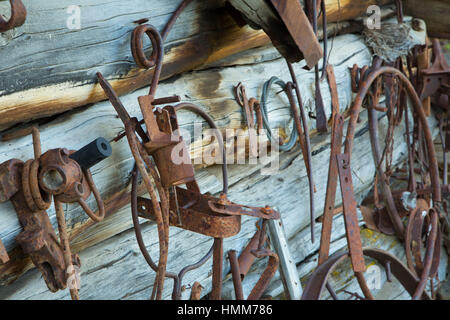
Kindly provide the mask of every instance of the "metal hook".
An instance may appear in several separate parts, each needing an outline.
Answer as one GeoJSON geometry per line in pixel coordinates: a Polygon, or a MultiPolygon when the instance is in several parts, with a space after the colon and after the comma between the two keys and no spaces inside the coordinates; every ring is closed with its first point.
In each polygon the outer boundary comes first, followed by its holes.
{"type": "Polygon", "coordinates": [[[9,20],[8,21],[4,20],[0,15],[0,32],[4,32],[9,30],[20,26],[23,25],[26,19],[26,13],[27,15],[26,9],[21,0],[10,0],[11,10],[11,15],[9,20]]]}

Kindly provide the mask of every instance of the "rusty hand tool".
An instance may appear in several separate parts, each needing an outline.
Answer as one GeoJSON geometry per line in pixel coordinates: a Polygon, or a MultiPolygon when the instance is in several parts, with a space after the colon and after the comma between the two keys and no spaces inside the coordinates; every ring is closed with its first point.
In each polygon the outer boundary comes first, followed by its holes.
{"type": "MultiPolygon", "coordinates": [[[[420,71],[421,82],[423,86],[420,92],[420,98],[423,99],[438,93],[449,96],[450,92],[450,67],[447,63],[438,39],[433,39],[433,53],[434,59],[430,68],[424,69],[420,71]]],[[[446,109],[450,110],[449,106],[447,104],[446,109]]]]}
{"type": "Polygon", "coordinates": [[[311,227],[311,239],[314,243],[314,227],[315,223],[314,214],[314,196],[315,188],[313,176],[311,145],[309,135],[309,129],[307,123],[306,114],[303,105],[299,85],[293,68],[290,62],[286,61],[288,66],[289,72],[292,80],[292,84],[296,94],[299,107],[303,131],[301,129],[298,118],[297,110],[294,102],[292,98],[291,92],[288,88],[288,96],[290,100],[291,108],[293,113],[296,126],[299,136],[300,145],[302,149],[303,156],[308,175],[310,198],[310,211],[311,227]]]}
{"type": "Polygon", "coordinates": [[[328,260],[331,236],[332,222],[334,214],[335,200],[337,188],[338,172],[336,156],[341,153],[344,121],[343,117],[339,112],[339,100],[334,73],[332,65],[328,65],[327,70],[328,81],[329,83],[332,100],[332,125],[331,142],[329,168],[328,175],[324,209],[323,215],[318,264],[322,264],[327,258],[328,260]]]}
{"type": "MultiPolygon", "coordinates": [[[[159,104],[165,104],[180,101],[172,97],[156,99],[155,96],[161,72],[163,60],[163,38],[156,28],[148,24],[138,26],[132,33],[131,49],[137,64],[145,68],[155,67],[151,84],[149,94],[138,98],[143,116],[143,122],[130,117],[111,86],[101,74],[97,74],[100,84],[125,126],[125,132],[131,151],[136,162],[132,179],[132,217],[139,246],[150,267],[157,271],[151,298],[161,299],[165,277],[174,278],[173,299],[180,299],[182,277],[188,271],[199,267],[213,255],[213,288],[211,294],[211,299],[221,299],[223,253],[223,238],[236,234],[240,229],[240,215],[250,215],[266,219],[279,217],[278,213],[268,207],[258,208],[238,205],[229,201],[226,195],[228,187],[226,164],[226,155],[224,149],[222,136],[215,125],[211,117],[195,105],[184,103],[174,106],[169,105],[161,109],[153,107],[159,104]],[[187,110],[195,112],[202,117],[215,129],[216,137],[222,151],[223,191],[219,199],[201,194],[194,176],[194,171],[186,145],[182,138],[178,133],[177,110],[187,110]],[[177,275],[166,271],[170,225],[208,235],[214,238],[214,243],[210,251],[197,263],[186,267],[177,275]],[[143,241],[138,219],[138,212],[144,217],[157,221],[160,256],[158,266],[152,261],[143,241]],[[137,197],[138,172],[141,176],[150,196],[149,200],[137,197]],[[142,38],[145,33],[150,39],[154,50],[150,59],[146,58],[142,44],[142,38]],[[172,155],[174,150],[181,151],[183,162],[175,161],[172,155]],[[179,188],[180,184],[185,184],[187,189],[179,188]],[[141,124],[145,124],[147,131],[142,128],[141,124]]],[[[184,6],[190,1],[184,1],[166,27],[165,36],[184,6]]]]}
{"type": "Polygon", "coordinates": [[[320,265],[328,259],[331,238],[332,222],[334,214],[335,200],[337,188],[338,178],[337,155],[341,153],[344,121],[342,115],[336,114],[334,118],[331,140],[330,160],[329,165],[328,177],[322,225],[322,229],[320,242],[319,257],[318,264],[320,265]]]}
{"type": "Polygon", "coordinates": [[[26,9],[21,0],[9,0],[11,8],[11,13],[10,17],[8,21],[5,21],[0,15],[0,32],[4,32],[9,30],[20,26],[24,24],[26,19],[26,13],[27,15],[26,9]]]}
{"type": "Polygon", "coordinates": [[[350,164],[350,159],[348,154],[338,154],[336,157],[336,163],[338,171],[340,185],[342,197],[346,233],[347,241],[352,262],[352,266],[355,273],[363,273],[366,269],[362,252],[362,245],[360,235],[360,231],[356,209],[356,201],[354,196],[352,178],[350,164]]]}
{"type": "Polygon", "coordinates": [[[427,202],[423,199],[418,199],[416,208],[410,214],[405,236],[405,249],[407,261],[407,264],[410,270],[422,279],[433,279],[437,277],[440,259],[440,254],[441,232],[438,221],[436,218],[437,213],[435,210],[431,210],[427,202]],[[421,255],[423,232],[424,229],[428,231],[425,235],[427,239],[426,244],[426,252],[425,260],[422,260],[421,255]],[[429,222],[425,223],[426,218],[428,218],[429,222]],[[425,274],[424,275],[424,270],[429,273],[425,274]],[[432,241],[434,237],[435,241],[433,243],[432,241]],[[427,266],[427,270],[425,270],[425,266],[427,266]],[[431,260],[431,263],[427,260],[431,260]]]}
{"type": "Polygon", "coordinates": [[[237,102],[244,110],[248,128],[249,132],[249,150],[251,157],[255,158],[258,157],[258,145],[257,141],[256,132],[259,134],[262,132],[263,126],[263,118],[259,104],[259,102],[254,98],[248,99],[246,94],[244,85],[240,81],[237,86],[234,87],[234,92],[235,98],[237,102]],[[256,131],[253,114],[255,111],[256,115],[258,127],[258,131],[256,131]]]}
{"type": "Polygon", "coordinates": [[[265,257],[269,257],[267,266],[248,296],[246,300],[259,300],[262,296],[270,283],[278,268],[279,260],[278,255],[268,248],[264,248],[264,246],[267,242],[266,228],[268,220],[263,220],[260,228],[256,232],[251,240],[238,259],[234,250],[229,251],[229,257],[236,297],[237,300],[244,300],[242,288],[242,281],[256,258],[260,259],[265,257]]]}
{"type": "MultiPolygon", "coordinates": [[[[67,203],[78,202],[89,216],[95,221],[101,221],[104,216],[104,205],[99,193],[93,181],[89,168],[109,156],[112,152],[108,143],[104,138],[97,139],[78,151],[64,149],[52,149],[42,154],[38,128],[32,127],[30,131],[32,132],[35,158],[24,162],[14,159],[5,162],[0,165],[1,179],[2,184],[0,200],[3,202],[11,200],[23,229],[16,239],[26,254],[30,255],[32,262],[40,270],[49,289],[53,292],[66,288],[73,275],[68,273],[73,272],[74,266],[80,267],[79,256],[71,254],[62,204],[67,203]],[[54,199],[59,231],[60,242],[53,229],[46,211],[51,205],[52,195],[54,199]],[[99,211],[98,215],[93,214],[85,202],[91,193],[94,193],[99,211]]],[[[78,299],[77,289],[71,286],[70,291],[73,299],[78,299]]]]}

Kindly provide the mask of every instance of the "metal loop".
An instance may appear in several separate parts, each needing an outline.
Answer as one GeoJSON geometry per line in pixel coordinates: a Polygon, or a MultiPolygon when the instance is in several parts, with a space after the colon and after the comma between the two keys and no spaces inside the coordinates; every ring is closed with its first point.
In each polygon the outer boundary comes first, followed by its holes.
{"type": "MultiPolygon", "coordinates": [[[[286,87],[286,83],[282,80],[274,76],[264,83],[261,99],[261,105],[260,103],[262,117],[263,121],[263,125],[266,130],[267,137],[271,141],[273,141],[273,135],[269,123],[268,117],[267,104],[268,92],[272,85],[275,84],[280,86],[284,91],[286,87]]],[[[279,150],[284,151],[290,151],[295,145],[296,141],[298,137],[298,133],[295,127],[295,123],[294,123],[290,138],[289,138],[288,142],[279,146],[279,150]]],[[[276,142],[277,146],[280,142],[276,142]]]]}
{"type": "Polygon", "coordinates": [[[11,15],[9,20],[8,21],[4,20],[0,15],[0,32],[4,32],[9,30],[20,26],[23,25],[26,19],[26,13],[27,15],[26,9],[21,0],[10,0],[11,10],[11,15]]]}
{"type": "Polygon", "coordinates": [[[78,200],[78,202],[85,212],[93,221],[98,222],[102,221],[104,219],[105,215],[105,207],[103,201],[97,188],[93,180],[90,170],[83,170],[84,175],[87,180],[87,181],[96,200],[98,209],[98,214],[97,216],[81,197],[78,200]]]}
{"type": "Polygon", "coordinates": [[[164,48],[163,41],[161,35],[157,29],[153,26],[149,24],[144,24],[146,25],[141,25],[135,28],[132,34],[131,43],[131,49],[133,57],[137,65],[142,68],[148,69],[156,66],[154,71],[151,85],[150,90],[150,95],[154,96],[159,82],[162,67],[164,48]],[[150,59],[146,58],[143,46],[143,37],[144,33],[148,36],[152,44],[153,51],[150,59]]]}

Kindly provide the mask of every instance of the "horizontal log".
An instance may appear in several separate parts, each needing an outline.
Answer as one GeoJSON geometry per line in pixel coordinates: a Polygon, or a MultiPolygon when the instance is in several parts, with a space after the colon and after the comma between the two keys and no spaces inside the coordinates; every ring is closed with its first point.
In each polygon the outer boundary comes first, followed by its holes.
{"type": "MultiPolygon", "coordinates": [[[[129,46],[132,29],[136,26],[135,21],[144,17],[149,18],[149,22],[161,30],[181,0],[155,1],[132,0],[126,3],[109,1],[95,4],[88,0],[67,1],[23,0],[28,12],[27,21],[23,26],[0,35],[0,129],[6,129],[17,123],[45,117],[75,108],[97,102],[105,99],[103,92],[97,84],[96,72],[101,71],[107,79],[116,79],[111,82],[119,94],[124,94],[147,85],[151,81],[152,70],[138,70],[132,58],[129,46]],[[72,14],[67,13],[67,8],[74,5],[80,7],[81,19],[81,30],[69,30],[66,23],[72,14]]],[[[270,40],[263,31],[256,31],[248,27],[239,28],[222,8],[224,0],[195,1],[182,13],[166,41],[165,60],[162,77],[166,79],[172,76],[221,59],[230,55],[270,43],[270,40]]],[[[359,0],[350,2],[346,0],[341,2],[340,10],[336,1],[327,2],[330,22],[349,20],[360,16],[368,5],[374,3],[383,4],[390,1],[359,0]]],[[[9,2],[1,2],[0,11],[9,7],[9,2]]]]}
{"type": "MultiPolygon", "coordinates": [[[[23,26],[5,33],[0,39],[0,129],[19,122],[40,118],[105,99],[105,95],[97,84],[96,72],[100,71],[109,79],[122,79],[113,83],[115,88],[121,94],[143,87],[149,83],[152,75],[152,70],[138,70],[131,56],[130,44],[131,30],[137,26],[133,22],[144,17],[149,18],[149,22],[161,31],[181,0],[162,1],[156,0],[145,1],[139,0],[128,1],[126,5],[121,2],[108,1],[95,4],[88,0],[67,1],[23,0],[28,12],[27,21],[23,26]],[[65,24],[71,16],[66,11],[68,6],[79,6],[81,15],[81,30],[69,30],[65,24]]],[[[165,65],[162,77],[164,79],[237,52],[269,43],[267,36],[262,32],[255,31],[249,28],[238,28],[225,11],[220,9],[223,5],[223,0],[195,1],[183,12],[166,41],[165,50],[165,65]]],[[[0,9],[10,5],[6,2],[2,2],[0,9]]]]}
{"type": "Polygon", "coordinates": [[[450,19],[448,18],[448,14],[450,11],[450,2],[445,0],[431,0],[427,1],[425,6],[423,1],[417,0],[404,0],[404,10],[406,14],[419,18],[425,21],[426,23],[429,36],[432,37],[445,38],[450,39],[450,19]]]}

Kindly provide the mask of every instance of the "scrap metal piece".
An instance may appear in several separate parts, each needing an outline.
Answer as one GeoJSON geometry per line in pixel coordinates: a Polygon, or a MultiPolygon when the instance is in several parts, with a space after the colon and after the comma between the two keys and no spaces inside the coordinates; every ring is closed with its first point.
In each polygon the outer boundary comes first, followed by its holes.
{"type": "Polygon", "coordinates": [[[258,147],[256,134],[256,130],[253,113],[256,112],[256,115],[258,127],[258,134],[262,133],[263,125],[263,117],[259,103],[255,98],[248,99],[246,94],[244,85],[240,81],[237,86],[234,87],[235,98],[239,105],[244,109],[246,118],[249,135],[249,148],[250,156],[254,158],[258,157],[258,147]]]}
{"type": "MultiPolygon", "coordinates": [[[[424,79],[420,80],[423,85],[420,95],[421,100],[433,95],[437,92],[440,92],[445,95],[450,95],[450,67],[447,63],[438,39],[433,39],[433,51],[434,59],[432,64],[429,68],[421,70],[420,75],[424,79]]],[[[450,106],[447,106],[447,110],[450,110],[450,106]]]]}
{"type": "MultiPolygon", "coordinates": [[[[89,216],[98,221],[104,218],[104,205],[92,179],[89,169],[89,164],[92,165],[105,158],[86,159],[92,156],[92,152],[86,152],[86,149],[80,151],[70,151],[66,149],[52,149],[41,155],[41,146],[39,130],[33,126],[28,132],[32,134],[35,159],[28,160],[24,163],[16,158],[0,164],[0,183],[1,189],[0,196],[2,201],[10,200],[14,206],[18,219],[24,230],[15,238],[24,252],[29,255],[33,263],[40,271],[50,291],[55,292],[69,286],[72,299],[79,300],[77,283],[66,283],[78,277],[72,274],[80,264],[79,258],[71,253],[65,222],[64,213],[61,202],[79,202],[89,216]],[[59,242],[46,211],[51,203],[51,194],[54,197],[60,240],[59,242]],[[93,190],[99,209],[99,215],[94,215],[91,210],[84,202],[93,190]],[[86,165],[83,171],[77,162],[68,156],[75,153],[79,160],[86,165]]],[[[108,142],[104,140],[103,145],[110,148],[108,142]]],[[[92,150],[91,146],[87,149],[92,150]]]]}
{"type": "Polygon", "coordinates": [[[195,281],[193,285],[192,286],[190,300],[200,300],[201,296],[201,295],[203,288],[200,283],[201,282],[195,281]]]}
{"type": "MultiPolygon", "coordinates": [[[[170,225],[215,238],[226,238],[231,237],[239,233],[241,226],[241,215],[224,215],[215,213],[209,207],[208,201],[215,198],[209,196],[200,194],[193,191],[184,189],[179,187],[175,188],[178,202],[179,212],[174,212],[173,207],[170,216],[170,225]]],[[[155,221],[156,219],[151,200],[142,197],[138,197],[138,211],[140,217],[155,221]]]]}
{"type": "Polygon", "coordinates": [[[274,252],[268,249],[264,249],[255,250],[251,252],[259,259],[266,257],[269,257],[267,266],[266,267],[262,274],[247,298],[247,300],[259,300],[262,296],[270,283],[271,280],[275,274],[278,268],[279,262],[278,255],[274,252]]]}
{"type": "Polygon", "coordinates": [[[0,239],[0,264],[4,264],[8,262],[10,259],[6,249],[2,241],[0,239]]]}
{"type": "Polygon", "coordinates": [[[233,282],[235,293],[236,300],[244,300],[243,290],[242,286],[242,282],[241,282],[243,278],[241,276],[240,268],[236,252],[235,250],[231,250],[229,251],[228,252],[228,257],[229,259],[233,282]]]}
{"type": "Polygon", "coordinates": [[[308,68],[310,69],[316,65],[323,55],[323,51],[308,19],[303,9],[298,1],[286,1],[270,0],[268,3],[255,0],[254,4],[249,1],[237,0],[231,0],[230,4],[242,14],[252,27],[259,27],[263,29],[270,38],[272,42],[277,49],[289,62],[293,63],[305,59],[308,68]],[[253,13],[258,12],[258,14],[253,13]]]}
{"type": "Polygon", "coordinates": [[[4,32],[9,30],[20,26],[24,24],[26,19],[27,12],[25,7],[21,0],[9,0],[11,8],[11,13],[10,17],[8,21],[4,20],[0,15],[0,32],[4,32]]]}
{"type": "Polygon", "coordinates": [[[334,118],[331,140],[330,158],[325,202],[322,224],[322,228],[318,261],[319,265],[328,259],[330,244],[331,240],[332,222],[334,214],[334,210],[337,187],[338,177],[337,155],[341,154],[343,133],[344,120],[341,114],[337,113],[334,118]]]}
{"type": "Polygon", "coordinates": [[[212,281],[211,300],[221,300],[222,294],[222,287],[223,265],[223,238],[214,238],[213,251],[213,268],[212,281]]]}
{"type": "Polygon", "coordinates": [[[354,195],[351,171],[350,166],[350,159],[348,154],[340,154],[335,156],[336,158],[342,196],[344,213],[344,217],[347,241],[352,262],[352,267],[355,273],[362,272],[366,270],[362,249],[362,244],[360,235],[360,231],[356,209],[356,201],[354,195]]]}
{"type": "Polygon", "coordinates": [[[266,231],[266,226],[269,220],[262,220],[262,226],[255,233],[252,239],[238,259],[236,259],[236,254],[232,251],[229,252],[230,264],[232,271],[232,275],[236,297],[239,301],[244,299],[242,288],[242,281],[251,265],[256,258],[260,259],[265,257],[269,257],[267,265],[256,284],[255,284],[247,298],[247,300],[259,300],[262,296],[270,283],[278,268],[279,263],[279,259],[277,254],[268,248],[263,247],[267,240],[266,231]],[[241,271],[241,264],[243,261],[243,268],[241,271]]]}
{"type": "MultiPolygon", "coordinates": [[[[260,241],[261,229],[258,229],[247,245],[243,250],[239,256],[238,260],[240,275],[241,279],[244,279],[253,264],[255,259],[256,259],[256,256],[251,253],[253,251],[257,249],[260,241]]],[[[266,236],[265,236],[262,241],[265,242],[266,240],[266,236]]]]}
{"type": "MultiPolygon", "coordinates": [[[[382,250],[370,248],[363,248],[363,254],[376,260],[380,265],[385,266],[388,261],[390,262],[391,273],[408,292],[412,296],[413,296],[420,281],[401,261],[391,254],[382,250]]],[[[348,252],[336,253],[324,263],[317,268],[309,280],[305,288],[302,296],[302,300],[316,300],[320,299],[321,294],[328,282],[328,278],[336,267],[350,256],[348,252]]],[[[420,298],[424,300],[430,300],[429,296],[425,291],[421,294],[420,298]]]]}

